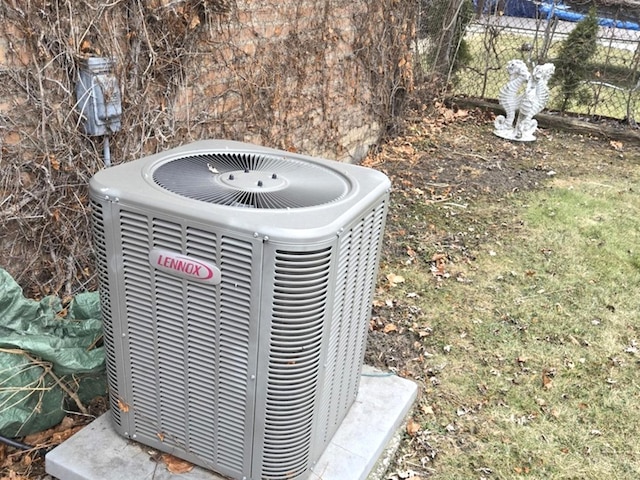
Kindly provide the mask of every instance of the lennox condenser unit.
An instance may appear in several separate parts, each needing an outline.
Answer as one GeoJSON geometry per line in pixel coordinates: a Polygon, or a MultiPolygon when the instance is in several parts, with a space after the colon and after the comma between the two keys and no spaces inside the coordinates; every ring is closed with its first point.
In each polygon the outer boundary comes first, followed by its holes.
{"type": "Polygon", "coordinates": [[[385,174],[366,168],[234,142],[204,141],[100,171],[90,181],[94,237],[98,261],[111,408],[114,427],[122,435],[236,479],[291,480],[306,478],[354,401],[358,389],[390,185],[385,174]]]}

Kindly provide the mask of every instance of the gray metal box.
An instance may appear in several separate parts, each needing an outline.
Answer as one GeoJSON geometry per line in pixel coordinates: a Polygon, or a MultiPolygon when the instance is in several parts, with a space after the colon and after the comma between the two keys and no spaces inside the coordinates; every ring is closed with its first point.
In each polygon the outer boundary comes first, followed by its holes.
{"type": "Polygon", "coordinates": [[[192,144],[97,172],[90,184],[94,237],[99,273],[113,426],[120,434],[236,479],[292,480],[306,478],[355,399],[358,388],[391,183],[384,174],[371,169],[234,142],[211,140],[192,144]]]}

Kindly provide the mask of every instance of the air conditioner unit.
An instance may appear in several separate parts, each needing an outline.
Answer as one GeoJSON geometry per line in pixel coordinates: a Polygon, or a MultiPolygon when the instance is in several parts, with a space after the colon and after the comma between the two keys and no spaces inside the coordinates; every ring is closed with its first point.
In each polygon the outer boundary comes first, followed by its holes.
{"type": "Polygon", "coordinates": [[[124,436],[235,479],[290,480],[306,478],[354,401],[358,388],[391,182],[385,175],[372,169],[235,142],[213,140],[199,142],[97,172],[90,183],[94,238],[98,265],[112,418],[116,431],[124,436]]]}

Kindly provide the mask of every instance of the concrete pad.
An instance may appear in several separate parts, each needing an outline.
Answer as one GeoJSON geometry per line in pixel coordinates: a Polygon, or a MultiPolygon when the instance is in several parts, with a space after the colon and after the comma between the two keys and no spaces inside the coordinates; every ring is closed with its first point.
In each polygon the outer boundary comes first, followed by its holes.
{"type": "MultiPolygon", "coordinates": [[[[379,459],[391,457],[398,445],[396,433],[401,426],[417,395],[417,386],[414,382],[365,366],[358,395],[341,426],[313,469],[308,480],[366,480],[371,473],[371,478],[381,476],[380,468],[374,468],[379,459]]],[[[171,474],[163,463],[152,461],[149,448],[121,437],[111,427],[110,413],[106,413],[46,455],[46,473],[63,480],[227,480],[223,477],[198,467],[185,474],[171,474]]]]}

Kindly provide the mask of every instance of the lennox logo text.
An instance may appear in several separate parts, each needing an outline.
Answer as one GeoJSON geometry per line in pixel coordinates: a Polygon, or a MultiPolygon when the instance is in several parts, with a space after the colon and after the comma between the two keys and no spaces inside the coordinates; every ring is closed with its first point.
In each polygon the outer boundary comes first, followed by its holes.
{"type": "Polygon", "coordinates": [[[149,260],[151,265],[155,268],[164,272],[190,280],[214,285],[220,283],[220,270],[213,264],[178,253],[169,250],[154,248],[149,252],[149,260]]]}

